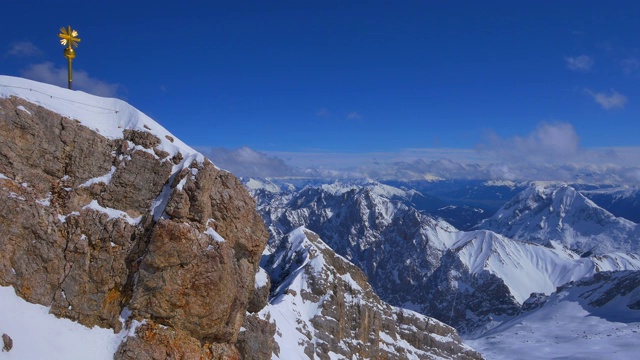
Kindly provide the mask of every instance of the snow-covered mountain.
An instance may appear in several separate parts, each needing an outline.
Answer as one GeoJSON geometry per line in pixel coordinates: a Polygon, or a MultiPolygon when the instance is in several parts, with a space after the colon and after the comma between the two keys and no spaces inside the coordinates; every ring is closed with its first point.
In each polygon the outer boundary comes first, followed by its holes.
{"type": "Polygon", "coordinates": [[[580,253],[590,253],[603,254],[614,251],[633,252],[640,253],[640,226],[626,219],[616,217],[581,194],[572,187],[564,184],[535,183],[512,199],[490,218],[483,221],[477,228],[491,230],[511,238],[548,245],[552,241],[557,241],[580,253]]]}
{"type": "Polygon", "coordinates": [[[337,183],[306,187],[300,190],[290,187],[280,187],[255,181],[251,193],[257,198],[259,211],[265,219],[272,234],[270,244],[272,252],[286,232],[298,226],[303,226],[319,234],[332,249],[364,270],[377,294],[393,305],[409,308],[453,325],[463,332],[473,332],[518,314],[531,293],[551,293],[559,286],[603,270],[640,269],[640,257],[630,254],[616,253],[600,256],[581,257],[557,242],[548,247],[533,243],[513,240],[487,230],[460,231],[444,221],[439,221],[415,209],[402,200],[410,196],[403,190],[374,182],[358,185],[337,183]]]}
{"type": "Polygon", "coordinates": [[[582,257],[557,243],[550,247],[510,239],[489,231],[455,232],[456,240],[448,250],[444,252],[440,265],[428,280],[426,302],[414,309],[439,319],[456,327],[464,334],[480,333],[521,312],[531,295],[537,293],[552,294],[558,286],[593,275],[601,271],[636,270],[640,269],[640,255],[616,253],[599,256],[582,257]]]}
{"type": "Polygon", "coordinates": [[[591,189],[579,190],[582,194],[600,206],[606,209],[616,216],[625,218],[636,223],[640,223],[640,189],[637,185],[633,187],[628,186],[620,187],[610,187],[591,189]]]}
{"type": "Polygon", "coordinates": [[[640,272],[633,271],[623,272],[600,272],[591,277],[563,286],[549,296],[536,295],[532,300],[527,311],[474,339],[466,340],[469,344],[479,351],[488,359],[513,359],[515,354],[526,354],[526,359],[635,359],[638,355],[638,341],[640,334],[640,272]]]}

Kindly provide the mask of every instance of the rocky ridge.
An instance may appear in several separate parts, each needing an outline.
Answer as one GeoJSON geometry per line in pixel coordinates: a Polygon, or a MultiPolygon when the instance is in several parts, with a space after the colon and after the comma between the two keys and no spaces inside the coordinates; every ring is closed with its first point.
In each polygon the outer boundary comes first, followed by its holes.
{"type": "Polygon", "coordinates": [[[272,275],[273,289],[270,304],[258,314],[261,319],[275,322],[277,327],[275,336],[278,346],[274,351],[275,359],[310,358],[326,359],[339,358],[372,359],[480,359],[480,355],[462,343],[455,329],[436,320],[405,309],[393,307],[381,301],[373,291],[362,271],[332,250],[314,233],[302,227],[294,230],[281,241],[274,252],[263,260],[263,267],[272,275]]]}
{"type": "Polygon", "coordinates": [[[238,180],[230,173],[220,170],[198,153],[174,138],[156,123],[124,102],[96,97],[30,81],[2,76],[0,80],[0,135],[5,141],[0,142],[0,235],[0,285],[14,287],[18,295],[30,302],[48,306],[53,314],[71,319],[89,327],[96,325],[119,331],[124,327],[131,331],[114,356],[118,359],[149,359],[182,358],[231,359],[240,357],[236,343],[254,287],[254,279],[267,237],[264,224],[254,209],[255,203],[238,180]]]}

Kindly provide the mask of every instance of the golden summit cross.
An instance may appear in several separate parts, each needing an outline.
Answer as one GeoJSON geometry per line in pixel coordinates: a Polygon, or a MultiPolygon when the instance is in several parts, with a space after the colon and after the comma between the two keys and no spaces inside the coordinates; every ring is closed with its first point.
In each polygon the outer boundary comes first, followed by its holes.
{"type": "Polygon", "coordinates": [[[68,61],[68,88],[72,90],[72,61],[76,55],[73,47],[78,47],[78,43],[82,40],[76,36],[78,36],[78,32],[76,30],[72,30],[69,25],[66,29],[62,27],[58,36],[62,45],[66,45],[66,48],[64,50],[64,54],[68,61]]]}

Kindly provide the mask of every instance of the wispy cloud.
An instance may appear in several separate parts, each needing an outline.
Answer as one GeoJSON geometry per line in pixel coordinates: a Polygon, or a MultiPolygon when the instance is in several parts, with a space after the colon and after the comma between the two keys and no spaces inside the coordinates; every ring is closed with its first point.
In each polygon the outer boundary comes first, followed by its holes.
{"type": "Polygon", "coordinates": [[[636,58],[632,57],[631,58],[627,58],[621,61],[620,64],[624,72],[628,75],[630,75],[639,71],[640,71],[640,60],[636,58]]]}
{"type": "MultiPolygon", "coordinates": [[[[67,85],[67,68],[56,68],[50,61],[45,63],[33,64],[29,66],[21,72],[22,76],[30,79],[64,87],[67,85]]],[[[120,87],[118,84],[113,84],[91,77],[87,72],[80,70],[74,70],[73,75],[73,83],[74,89],[81,90],[96,95],[106,97],[116,97],[120,87]]]]}
{"type": "Polygon", "coordinates": [[[623,109],[627,102],[627,97],[614,90],[611,90],[610,93],[598,92],[589,89],[585,89],[585,92],[590,95],[593,99],[605,109],[609,110],[612,109],[623,109]]]}
{"type": "Polygon", "coordinates": [[[360,113],[353,111],[351,112],[349,112],[346,117],[349,120],[358,120],[363,119],[363,117],[360,113]]]}
{"type": "Polygon", "coordinates": [[[27,41],[23,41],[21,42],[15,42],[10,45],[9,49],[6,54],[10,56],[24,57],[31,56],[37,56],[42,54],[42,51],[32,43],[27,41]]]}
{"type": "Polygon", "coordinates": [[[567,66],[570,70],[575,71],[590,71],[594,64],[593,58],[587,55],[579,55],[581,56],[569,57],[565,58],[567,66]]]}
{"type": "Polygon", "coordinates": [[[515,136],[511,138],[503,138],[493,132],[488,132],[484,143],[478,145],[478,150],[488,152],[495,154],[497,158],[511,162],[516,161],[521,161],[555,163],[572,159],[581,151],[579,146],[580,140],[572,124],[559,122],[557,123],[542,123],[532,132],[524,136],[515,136]]]}

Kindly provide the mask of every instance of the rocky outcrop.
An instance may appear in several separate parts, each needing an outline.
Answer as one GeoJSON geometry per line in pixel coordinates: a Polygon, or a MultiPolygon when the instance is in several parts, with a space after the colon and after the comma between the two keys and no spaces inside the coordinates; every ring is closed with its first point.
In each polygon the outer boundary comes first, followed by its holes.
{"type": "Polygon", "coordinates": [[[238,338],[237,346],[242,359],[247,360],[267,360],[271,359],[273,354],[279,355],[279,346],[275,339],[277,327],[274,321],[273,323],[268,315],[262,320],[258,314],[248,314],[245,318],[244,324],[238,338]]]}
{"type": "Polygon", "coordinates": [[[128,337],[115,357],[124,359],[205,358],[235,358],[239,356],[235,345],[254,287],[254,279],[267,236],[263,222],[255,211],[255,202],[233,175],[219,169],[192,149],[172,145],[174,138],[153,130],[159,126],[124,103],[116,105],[127,108],[114,114],[114,123],[96,129],[18,97],[0,98],[0,152],[0,285],[14,287],[20,296],[31,302],[49,306],[51,312],[91,327],[95,325],[121,331],[123,309],[128,308],[131,320],[147,321],[135,331],[138,336],[128,337]],[[106,127],[120,136],[103,136],[106,127]]]}
{"type": "Polygon", "coordinates": [[[272,297],[270,303],[260,314],[263,318],[272,320],[277,324],[276,336],[279,346],[278,358],[309,358],[328,359],[333,356],[360,359],[405,359],[409,358],[426,359],[438,358],[451,359],[481,359],[480,355],[463,344],[455,329],[439,321],[408,310],[394,307],[381,301],[373,291],[362,271],[342,257],[337,254],[319,239],[318,235],[304,228],[298,228],[286,236],[274,251],[262,264],[272,277],[272,297]]]}

